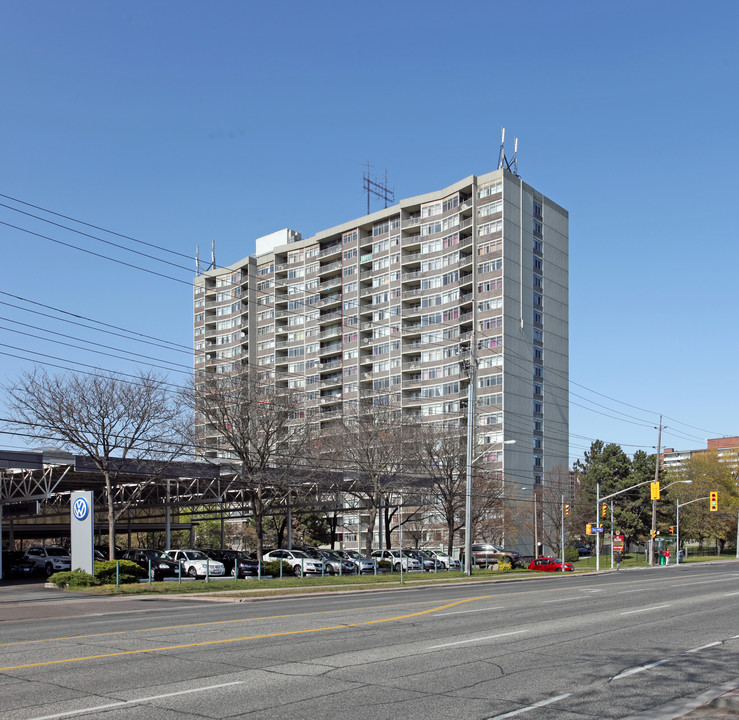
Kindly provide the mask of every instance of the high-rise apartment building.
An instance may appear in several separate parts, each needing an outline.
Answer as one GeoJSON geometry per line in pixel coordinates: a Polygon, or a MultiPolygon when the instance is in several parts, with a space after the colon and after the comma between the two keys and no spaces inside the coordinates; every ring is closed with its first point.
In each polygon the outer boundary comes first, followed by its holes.
{"type": "Polygon", "coordinates": [[[525,507],[550,470],[560,469],[566,478],[568,459],[568,212],[504,169],[464,180],[304,238],[293,230],[284,230],[256,240],[256,253],[229,266],[205,272],[194,280],[195,373],[230,373],[248,365],[261,371],[265,383],[277,378],[304,392],[307,419],[327,426],[366,391],[429,423],[466,424],[469,376],[473,376],[477,452],[503,476],[508,494],[525,507]]]}

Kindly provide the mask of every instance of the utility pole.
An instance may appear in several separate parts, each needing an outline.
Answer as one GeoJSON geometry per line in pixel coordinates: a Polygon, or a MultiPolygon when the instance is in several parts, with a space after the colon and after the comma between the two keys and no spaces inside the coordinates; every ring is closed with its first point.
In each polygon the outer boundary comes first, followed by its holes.
{"type": "MultiPolygon", "coordinates": [[[[650,553],[649,562],[650,566],[654,566],[655,552],[656,526],[657,506],[657,500],[656,498],[652,500],[652,514],[650,540],[650,553]]],[[[659,474],[661,450],[662,417],[660,414],[660,419],[658,433],[658,442],[655,469],[655,483],[659,483],[659,474]]]]}

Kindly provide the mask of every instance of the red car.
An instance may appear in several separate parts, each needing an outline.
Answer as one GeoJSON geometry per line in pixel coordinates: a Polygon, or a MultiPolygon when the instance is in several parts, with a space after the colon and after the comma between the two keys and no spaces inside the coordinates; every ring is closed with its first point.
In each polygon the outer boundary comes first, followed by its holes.
{"type": "MultiPolygon", "coordinates": [[[[541,557],[532,561],[529,565],[529,570],[560,572],[562,571],[562,563],[559,559],[551,557],[541,557]]],[[[565,562],[564,567],[564,571],[574,571],[574,568],[571,562],[565,562]]]]}

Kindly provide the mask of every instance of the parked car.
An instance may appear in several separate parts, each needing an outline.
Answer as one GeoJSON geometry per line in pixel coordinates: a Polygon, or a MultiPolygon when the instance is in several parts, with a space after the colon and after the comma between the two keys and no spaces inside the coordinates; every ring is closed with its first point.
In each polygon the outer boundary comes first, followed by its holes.
{"type": "Polygon", "coordinates": [[[48,576],[60,571],[69,571],[71,568],[71,557],[69,552],[66,548],[59,546],[32,546],[27,549],[25,553],[25,558],[33,562],[37,570],[41,570],[48,576]]]}
{"type": "Polygon", "coordinates": [[[225,568],[222,562],[210,559],[203,551],[188,549],[173,549],[166,551],[167,555],[182,567],[182,572],[189,575],[194,578],[210,576],[223,576],[225,573],[225,568]]]}
{"type": "Polygon", "coordinates": [[[579,557],[588,557],[592,556],[592,551],[589,545],[584,543],[580,543],[575,545],[575,549],[577,550],[579,557]]]}
{"type": "Polygon", "coordinates": [[[300,577],[305,574],[322,575],[325,570],[323,561],[314,558],[299,550],[276,549],[269,552],[262,556],[265,562],[276,561],[283,561],[289,563],[292,568],[295,575],[300,577]]]}
{"type": "Polygon", "coordinates": [[[337,552],[340,556],[352,561],[355,565],[359,574],[376,574],[377,564],[376,559],[364,556],[358,551],[354,550],[338,550],[337,552]]]}
{"type": "Polygon", "coordinates": [[[421,565],[423,570],[427,572],[439,570],[444,570],[440,562],[439,562],[429,554],[421,550],[404,550],[403,553],[418,560],[421,565]]]}
{"type": "Polygon", "coordinates": [[[337,574],[353,574],[357,572],[357,564],[352,560],[344,557],[334,550],[321,550],[324,557],[325,564],[331,569],[328,571],[337,574]]]}
{"type": "Polygon", "coordinates": [[[302,552],[312,558],[323,562],[326,574],[352,573],[356,570],[354,564],[344,560],[338,556],[331,555],[331,551],[322,550],[313,546],[294,546],[292,550],[297,550],[302,552]]]}
{"type": "MultiPolygon", "coordinates": [[[[95,545],[94,548],[95,560],[103,560],[107,561],[109,558],[109,547],[106,545],[95,545]]],[[[113,560],[118,559],[123,559],[123,555],[127,550],[116,545],[114,549],[114,555],[113,560]]]]}
{"type": "Polygon", "coordinates": [[[2,555],[2,576],[6,579],[16,577],[30,577],[36,574],[37,568],[36,564],[27,558],[22,551],[15,551],[3,550],[2,555]]]}
{"type": "MultiPolygon", "coordinates": [[[[562,561],[559,559],[551,557],[542,557],[534,559],[529,565],[528,569],[537,571],[562,572],[562,561]]],[[[574,571],[573,563],[569,562],[564,562],[564,571],[574,571]]]]}
{"type": "Polygon", "coordinates": [[[222,550],[216,549],[206,549],[202,551],[214,560],[217,560],[223,563],[225,568],[225,574],[236,578],[265,575],[264,565],[255,558],[250,557],[246,552],[227,549],[222,550]],[[236,566],[237,572],[233,571],[236,566]]]}
{"type": "Polygon", "coordinates": [[[509,551],[490,543],[473,543],[471,546],[471,564],[480,567],[485,567],[502,561],[510,563],[513,568],[521,565],[520,553],[513,551],[509,551]]]}
{"type": "Polygon", "coordinates": [[[160,581],[167,577],[177,577],[179,574],[179,564],[161,550],[151,549],[131,549],[123,551],[121,559],[128,560],[134,562],[147,571],[152,579],[156,581],[160,581]]]}
{"type": "Polygon", "coordinates": [[[372,557],[379,562],[385,561],[390,563],[393,570],[400,571],[401,567],[404,571],[415,570],[421,570],[421,563],[415,558],[408,556],[405,552],[401,553],[400,551],[383,549],[384,550],[376,550],[372,552],[372,557]]]}
{"type": "Polygon", "coordinates": [[[460,561],[454,558],[445,552],[432,550],[427,550],[428,554],[439,562],[443,569],[456,570],[461,570],[461,566],[460,561]]]}

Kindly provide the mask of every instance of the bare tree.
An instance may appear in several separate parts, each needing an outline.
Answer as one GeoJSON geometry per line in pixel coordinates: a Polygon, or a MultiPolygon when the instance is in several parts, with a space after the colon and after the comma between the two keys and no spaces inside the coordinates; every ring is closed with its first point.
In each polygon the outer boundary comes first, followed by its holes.
{"type": "Polygon", "coordinates": [[[139,459],[158,460],[164,463],[180,455],[183,449],[182,418],[181,411],[164,379],[154,373],[141,371],[135,380],[125,380],[113,373],[47,375],[45,371],[37,369],[22,375],[18,381],[5,388],[12,425],[47,442],[51,441],[72,452],[78,452],[88,457],[104,478],[108,513],[109,557],[114,557],[116,523],[128,506],[115,507],[114,494],[127,460],[139,459]]]}
{"type": "MultiPolygon", "coordinates": [[[[466,448],[466,431],[464,427],[428,423],[417,429],[415,446],[417,462],[422,473],[429,478],[434,508],[441,517],[446,527],[448,553],[452,554],[456,535],[465,528],[466,485],[467,481],[466,448]]],[[[485,452],[473,462],[471,469],[472,495],[472,512],[471,523],[473,538],[490,541],[502,533],[502,484],[499,474],[486,461],[485,452]]]]}
{"type": "Polygon", "coordinates": [[[250,497],[259,558],[263,556],[265,532],[264,519],[283,501],[293,475],[301,473],[307,478],[312,472],[308,455],[313,446],[310,437],[310,426],[305,422],[302,392],[259,380],[253,371],[248,368],[235,373],[211,375],[196,378],[193,397],[197,446],[202,450],[217,450],[225,463],[232,460],[234,470],[250,497]]]}
{"type": "Polygon", "coordinates": [[[368,396],[360,400],[355,414],[344,416],[336,431],[326,438],[325,446],[334,465],[343,469],[348,478],[355,479],[344,491],[359,499],[368,514],[368,530],[365,550],[367,555],[371,553],[373,532],[381,505],[386,502],[388,492],[412,478],[411,457],[406,446],[411,437],[411,424],[398,407],[385,404],[380,396],[368,396]]]}

